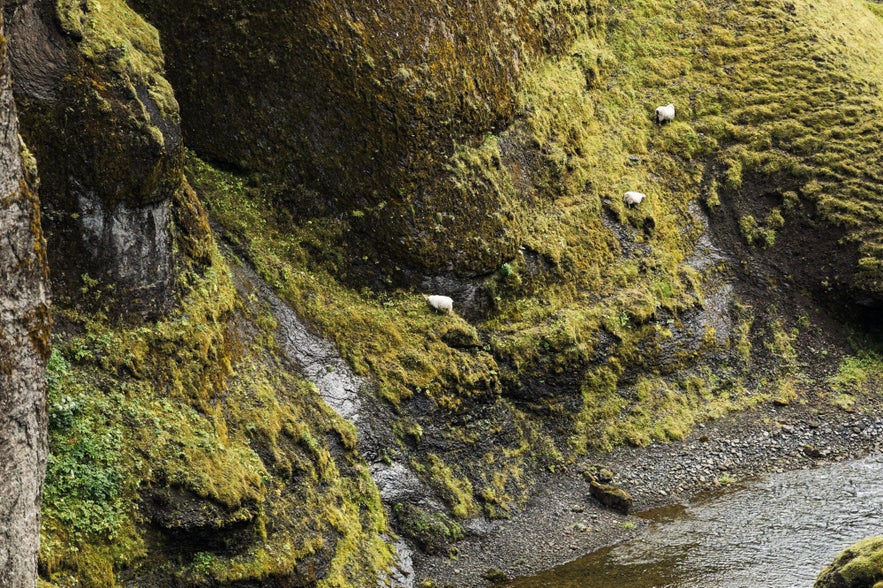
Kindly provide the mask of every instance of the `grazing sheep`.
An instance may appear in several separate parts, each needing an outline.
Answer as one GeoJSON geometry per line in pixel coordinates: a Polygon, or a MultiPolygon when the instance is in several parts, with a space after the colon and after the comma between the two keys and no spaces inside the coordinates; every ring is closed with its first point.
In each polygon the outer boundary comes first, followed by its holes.
{"type": "Polygon", "coordinates": [[[624,195],[623,199],[627,207],[634,207],[639,205],[646,197],[646,195],[642,193],[633,191],[627,191],[624,195]]]}
{"type": "Polygon", "coordinates": [[[670,103],[665,106],[660,106],[656,108],[655,114],[656,122],[660,124],[673,121],[675,117],[675,109],[674,104],[670,103]]]}
{"type": "Polygon", "coordinates": [[[425,300],[426,299],[430,306],[439,311],[444,312],[451,312],[453,307],[453,302],[450,297],[441,295],[424,295],[425,300]]]}

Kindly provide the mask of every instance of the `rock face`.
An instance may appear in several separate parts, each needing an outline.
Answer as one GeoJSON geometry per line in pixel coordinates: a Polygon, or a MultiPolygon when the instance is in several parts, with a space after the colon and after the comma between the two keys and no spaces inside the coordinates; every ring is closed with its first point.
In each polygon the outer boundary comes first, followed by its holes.
{"type": "Polygon", "coordinates": [[[34,191],[36,178],[33,163],[20,141],[12,93],[10,69],[6,56],[6,45],[0,17],[0,233],[2,240],[0,247],[0,521],[0,585],[12,588],[36,586],[42,487],[48,448],[44,373],[49,349],[49,308],[45,248],[41,231],[39,205],[34,191]]]}
{"type": "Polygon", "coordinates": [[[814,585],[815,588],[869,588],[880,586],[883,581],[883,537],[875,537],[860,541],[841,552],[830,565],[823,570],[814,585]]]}
{"type": "Polygon", "coordinates": [[[183,190],[181,164],[182,150],[178,111],[170,86],[162,77],[163,60],[156,32],[121,1],[80,3],[27,0],[8,3],[5,9],[11,60],[17,81],[15,89],[21,112],[22,132],[43,169],[41,189],[53,279],[60,296],[85,300],[114,314],[155,315],[170,304],[173,281],[171,202],[176,193],[183,190]]]}
{"type": "Polygon", "coordinates": [[[133,5],[159,27],[169,59],[169,75],[181,104],[186,142],[206,158],[268,176],[297,189],[285,199],[296,215],[342,214],[352,218],[354,228],[374,254],[422,272],[452,271],[460,275],[489,273],[514,254],[520,230],[510,181],[502,169],[495,143],[466,158],[457,147],[477,148],[488,135],[512,123],[523,67],[538,53],[561,50],[586,21],[586,5],[532,0],[450,3],[435,1],[366,3],[348,0],[299,2],[283,7],[272,1],[245,2],[137,0],[133,5]]]}

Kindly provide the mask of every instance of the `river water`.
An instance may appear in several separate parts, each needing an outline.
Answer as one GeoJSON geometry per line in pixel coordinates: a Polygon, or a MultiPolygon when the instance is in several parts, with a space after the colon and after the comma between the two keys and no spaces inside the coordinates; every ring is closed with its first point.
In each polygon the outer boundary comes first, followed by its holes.
{"type": "Polygon", "coordinates": [[[562,566],[506,584],[510,588],[810,588],[821,570],[844,548],[863,538],[883,534],[883,455],[874,455],[861,460],[778,474],[736,486],[725,492],[706,495],[687,505],[654,510],[640,515],[650,521],[646,529],[633,539],[595,552],[562,566]]]}

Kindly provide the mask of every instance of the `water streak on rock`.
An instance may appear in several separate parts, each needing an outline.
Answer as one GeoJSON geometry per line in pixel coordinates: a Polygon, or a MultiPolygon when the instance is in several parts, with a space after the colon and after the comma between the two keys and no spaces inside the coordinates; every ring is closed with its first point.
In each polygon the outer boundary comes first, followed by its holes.
{"type": "MultiPolygon", "coordinates": [[[[313,332],[296,314],[251,268],[243,265],[234,269],[254,287],[269,306],[278,323],[277,341],[288,359],[298,366],[303,376],[315,384],[322,399],[336,412],[355,426],[358,434],[358,449],[368,462],[370,472],[387,507],[399,502],[425,502],[432,493],[398,454],[394,437],[388,424],[396,420],[390,408],[382,403],[372,392],[368,381],[353,372],[331,343],[313,332]]],[[[387,579],[393,588],[412,588],[414,582],[410,548],[402,539],[392,541],[398,554],[396,568],[387,579]]]]}

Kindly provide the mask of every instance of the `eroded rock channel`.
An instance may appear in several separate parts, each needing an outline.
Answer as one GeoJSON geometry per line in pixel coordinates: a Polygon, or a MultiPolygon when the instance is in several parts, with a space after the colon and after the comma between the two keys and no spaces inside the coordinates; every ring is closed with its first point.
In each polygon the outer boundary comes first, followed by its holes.
{"type": "MultiPolygon", "coordinates": [[[[283,300],[279,298],[251,267],[244,264],[231,264],[238,282],[253,290],[269,308],[278,323],[276,339],[287,359],[297,367],[305,378],[314,383],[324,401],[340,416],[355,425],[358,436],[358,449],[367,461],[372,475],[385,505],[390,509],[394,503],[433,503],[432,492],[415,474],[398,448],[393,433],[386,424],[394,421],[391,409],[376,398],[371,391],[369,382],[355,374],[338,353],[333,345],[312,331],[283,300]]],[[[396,567],[388,579],[394,587],[411,588],[414,584],[414,578],[410,547],[403,540],[390,538],[394,543],[397,553],[396,567]]],[[[436,501],[433,508],[442,508],[436,501]]]]}

